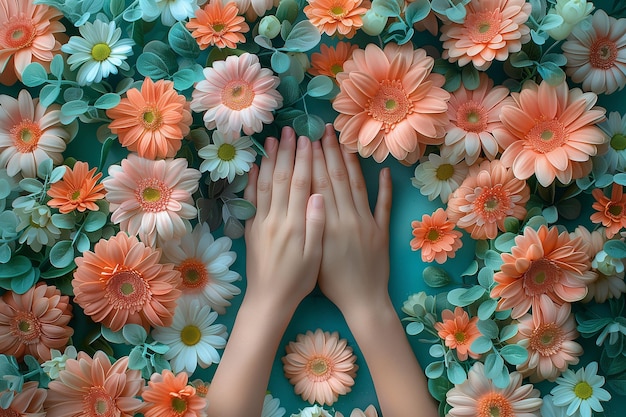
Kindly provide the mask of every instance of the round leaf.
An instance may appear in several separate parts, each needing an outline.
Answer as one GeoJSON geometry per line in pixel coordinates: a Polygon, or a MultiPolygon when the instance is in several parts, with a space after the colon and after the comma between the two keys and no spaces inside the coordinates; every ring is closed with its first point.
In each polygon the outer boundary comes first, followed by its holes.
{"type": "Polygon", "coordinates": [[[275,51],[271,56],[271,66],[274,71],[279,74],[284,73],[288,71],[291,64],[291,61],[288,55],[284,53],[279,51],[275,51]]]}
{"type": "Polygon", "coordinates": [[[439,267],[433,266],[427,266],[423,271],[423,279],[425,283],[429,286],[433,288],[439,288],[445,286],[449,284],[451,280],[449,276],[445,270],[439,267]]]}
{"type": "Polygon", "coordinates": [[[151,52],[143,52],[138,58],[136,63],[137,71],[142,75],[146,77],[150,77],[151,79],[156,80],[163,79],[169,75],[169,70],[167,65],[163,59],[157,55],[151,52]]]}
{"type": "Polygon", "coordinates": [[[98,98],[94,103],[94,107],[100,109],[104,109],[104,110],[113,108],[117,106],[121,100],[119,95],[114,93],[106,93],[98,98]]]}
{"type": "Polygon", "coordinates": [[[67,116],[78,116],[84,114],[88,109],[88,105],[85,101],[79,100],[74,100],[66,103],[62,105],[61,110],[62,113],[67,116]]]}
{"type": "Polygon", "coordinates": [[[472,344],[470,348],[471,351],[478,354],[482,354],[487,352],[491,350],[493,346],[492,340],[488,338],[483,336],[479,336],[472,344]]]}
{"type": "Polygon", "coordinates": [[[46,71],[42,65],[36,62],[33,62],[24,69],[22,73],[22,83],[28,87],[35,87],[40,85],[44,83],[48,80],[48,76],[46,71]]]}
{"type": "Polygon", "coordinates": [[[520,365],[526,362],[528,358],[528,351],[523,347],[519,345],[515,344],[510,344],[512,345],[507,345],[500,349],[500,353],[507,362],[512,365],[520,365]]]}
{"type": "Polygon", "coordinates": [[[482,335],[490,339],[494,339],[498,337],[499,330],[497,324],[492,320],[480,320],[477,322],[477,326],[482,335]]]}
{"type": "Polygon", "coordinates": [[[50,84],[44,86],[41,90],[39,96],[40,101],[41,105],[45,106],[49,106],[54,103],[61,91],[60,84],[50,84]]]}
{"type": "Polygon", "coordinates": [[[83,227],[86,232],[93,232],[102,228],[105,224],[107,220],[107,216],[105,213],[98,211],[91,211],[87,216],[83,224],[83,227]]]}
{"type": "Polygon", "coordinates": [[[430,379],[434,379],[438,378],[443,375],[443,374],[445,367],[443,362],[441,361],[431,362],[426,368],[425,371],[426,376],[430,379]]]}
{"type": "Polygon", "coordinates": [[[168,42],[174,52],[179,55],[185,58],[196,59],[200,53],[200,50],[197,42],[186,28],[182,22],[178,22],[173,25],[168,33],[168,42]]]}
{"type": "Polygon", "coordinates": [[[122,329],[122,334],[124,338],[129,344],[134,345],[142,345],[147,337],[147,333],[145,329],[141,326],[136,324],[126,324],[122,329]]]}
{"type": "Polygon", "coordinates": [[[0,278],[11,278],[15,276],[26,274],[32,267],[31,261],[26,257],[22,255],[17,255],[11,259],[8,263],[4,264],[2,268],[0,268],[0,278]]]}
{"type": "Polygon", "coordinates": [[[453,361],[448,364],[447,373],[448,379],[454,384],[461,384],[467,379],[467,375],[463,367],[456,361],[453,361]]]}
{"type": "Polygon", "coordinates": [[[301,52],[305,52],[317,46],[321,39],[321,35],[318,29],[308,20],[303,20],[294,25],[286,39],[282,49],[286,51],[301,52]]]}
{"type": "Polygon", "coordinates": [[[250,202],[242,198],[235,198],[229,200],[225,203],[228,207],[231,213],[235,217],[240,220],[246,220],[252,217],[256,214],[256,207],[250,202]]]}
{"type": "Polygon", "coordinates": [[[422,332],[423,331],[425,327],[423,323],[417,322],[412,322],[407,325],[406,330],[407,334],[412,335],[416,335],[422,332]]]}
{"type": "Polygon", "coordinates": [[[324,132],[325,127],[325,123],[323,119],[316,115],[308,114],[303,114],[303,115],[296,117],[293,122],[293,126],[295,131],[298,136],[304,136],[308,137],[311,141],[319,140],[322,136],[324,132]]]}
{"type": "Polygon", "coordinates": [[[492,379],[498,377],[501,373],[504,366],[504,361],[500,355],[496,353],[490,353],[486,358],[484,363],[485,367],[485,374],[488,378],[492,379]]]}
{"type": "Polygon", "coordinates": [[[497,301],[492,299],[488,299],[481,303],[478,309],[477,313],[479,320],[486,320],[490,318],[495,311],[497,307],[497,301]]]}
{"type": "Polygon", "coordinates": [[[312,97],[321,97],[326,95],[333,91],[334,83],[328,76],[321,75],[315,77],[308,82],[307,89],[307,93],[312,97]]]}
{"type": "Polygon", "coordinates": [[[71,241],[67,240],[63,240],[56,243],[52,248],[49,256],[50,262],[54,267],[59,268],[63,268],[69,265],[73,262],[75,253],[74,248],[71,241]]]}

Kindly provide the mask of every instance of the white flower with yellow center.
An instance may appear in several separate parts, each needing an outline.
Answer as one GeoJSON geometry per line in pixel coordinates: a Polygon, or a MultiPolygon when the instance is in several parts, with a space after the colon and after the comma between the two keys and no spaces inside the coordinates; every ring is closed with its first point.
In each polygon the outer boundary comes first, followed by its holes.
{"type": "Polygon", "coordinates": [[[138,3],[142,9],[142,18],[150,23],[155,20],[161,15],[161,22],[167,26],[173,26],[176,22],[186,20],[189,18],[194,16],[195,11],[199,8],[197,0],[142,0],[138,3]]]}
{"type": "Polygon", "coordinates": [[[188,302],[181,298],[175,312],[172,325],[168,327],[155,327],[151,335],[156,341],[169,346],[169,350],[164,355],[164,359],[170,361],[173,373],[185,372],[192,374],[198,365],[204,369],[220,361],[220,356],[216,349],[223,349],[226,344],[227,332],[224,324],[213,324],[218,316],[209,306],[201,304],[195,300],[188,302]]]}
{"type": "Polygon", "coordinates": [[[564,372],[556,381],[558,385],[549,392],[553,395],[553,404],[558,407],[567,407],[566,414],[570,416],[576,415],[582,417],[592,417],[592,410],[599,413],[604,410],[599,401],[609,401],[611,397],[610,393],[601,387],[605,384],[605,378],[601,376],[597,375],[598,367],[597,362],[591,362],[584,368],[580,368],[575,373],[569,369],[564,372]]]}
{"type": "Polygon", "coordinates": [[[256,158],[256,151],[252,148],[253,144],[252,140],[248,136],[240,137],[234,134],[226,134],[215,130],[212,136],[213,143],[201,148],[198,152],[199,157],[205,160],[200,164],[200,171],[204,172],[209,170],[211,180],[216,181],[223,178],[227,178],[228,182],[232,182],[236,175],[241,175],[249,171],[256,158]]]}
{"type": "Polygon", "coordinates": [[[460,156],[443,157],[437,154],[431,153],[418,164],[414,171],[415,177],[411,178],[413,186],[419,189],[422,195],[427,196],[430,202],[440,196],[443,203],[447,203],[450,196],[460,185],[467,175],[469,167],[460,156]]]}
{"type": "Polygon", "coordinates": [[[133,54],[132,47],[135,43],[130,39],[121,39],[122,30],[116,27],[115,23],[97,20],[93,23],[87,22],[78,28],[81,36],[72,36],[67,43],[62,46],[60,50],[71,55],[67,60],[71,71],[79,68],[76,81],[81,85],[86,85],[100,82],[111,74],[117,74],[119,68],[126,70],[130,69],[126,59],[133,54]]]}

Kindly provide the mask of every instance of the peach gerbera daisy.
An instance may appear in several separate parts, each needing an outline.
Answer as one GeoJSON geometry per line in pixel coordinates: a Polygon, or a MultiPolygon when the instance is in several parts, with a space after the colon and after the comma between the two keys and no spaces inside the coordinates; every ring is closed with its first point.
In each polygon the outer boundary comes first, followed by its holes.
{"type": "Polygon", "coordinates": [[[446,401],[452,407],[447,415],[451,417],[491,417],[495,416],[510,417],[541,417],[540,409],[542,404],[539,390],[535,389],[532,384],[522,384],[523,376],[518,372],[509,373],[509,382],[506,388],[499,388],[495,386],[492,380],[485,375],[484,363],[476,362],[469,371],[467,380],[449,390],[446,395],[446,401]]]}
{"type": "Polygon", "coordinates": [[[324,75],[335,78],[338,73],[343,71],[343,66],[346,61],[350,59],[354,50],[358,49],[358,45],[357,45],[339,41],[334,47],[323,44],[320,45],[320,52],[311,54],[311,66],[308,70],[309,73],[315,76],[320,75],[324,75]]]}
{"type": "Polygon", "coordinates": [[[187,159],[181,158],[154,161],[130,154],[127,159],[122,160],[120,165],[109,166],[109,176],[102,181],[106,190],[106,196],[112,211],[111,221],[120,224],[120,228],[132,235],[137,235],[146,244],[154,247],[158,238],[164,241],[182,237],[192,228],[188,220],[196,217],[197,212],[192,195],[197,190],[201,174],[198,170],[187,167],[187,159]]]}
{"type": "Polygon", "coordinates": [[[163,370],[162,373],[153,373],[147,386],[143,391],[142,396],[144,403],[142,410],[141,410],[145,417],[201,417],[206,404],[205,398],[198,395],[194,386],[188,384],[188,376],[184,371],[175,375],[169,370],[163,370]]]}
{"type": "Polygon", "coordinates": [[[88,163],[77,161],[72,168],[68,168],[61,180],[51,185],[47,193],[52,199],[47,202],[48,206],[59,209],[60,212],[64,214],[77,210],[82,213],[87,210],[98,211],[100,207],[95,203],[105,197],[104,188],[103,184],[97,184],[98,180],[102,177],[102,173],[95,174],[97,168],[89,169],[88,163]]]}
{"type": "Polygon", "coordinates": [[[308,4],[303,10],[310,22],[319,29],[320,33],[325,33],[331,37],[337,32],[347,38],[352,38],[355,34],[357,29],[363,25],[362,16],[366,13],[367,9],[361,6],[362,0],[307,0],[308,4]]]}
{"type": "Polygon", "coordinates": [[[338,400],[338,395],[344,395],[351,391],[358,366],[354,363],[356,359],[346,339],[340,339],[337,332],[330,333],[317,329],[314,333],[310,331],[298,335],[295,342],[290,342],[286,348],[287,354],[282,358],[285,375],[294,386],[295,392],[311,404],[317,403],[321,405],[331,405],[338,400]]]}
{"type": "Polygon", "coordinates": [[[626,18],[617,19],[608,15],[603,9],[598,9],[590,20],[591,26],[576,25],[567,40],[562,46],[563,54],[567,59],[566,69],[567,75],[571,77],[573,82],[582,83],[583,90],[592,91],[597,94],[605,93],[609,94],[622,89],[626,84],[626,18]]]}
{"type": "Polygon", "coordinates": [[[457,188],[448,201],[448,206],[446,210],[451,221],[471,234],[473,239],[493,239],[498,235],[498,231],[505,231],[504,221],[508,217],[514,217],[520,220],[524,218],[527,212],[525,206],[530,197],[529,188],[525,181],[516,178],[512,170],[505,168],[499,160],[484,161],[479,165],[474,165],[469,169],[469,173],[459,188],[457,188]]]}
{"type": "Polygon", "coordinates": [[[219,48],[228,48],[235,49],[238,43],[245,43],[245,37],[243,34],[249,32],[249,27],[243,16],[238,16],[239,10],[236,3],[230,1],[224,5],[219,1],[212,1],[207,3],[204,7],[195,11],[195,18],[191,18],[186,25],[202,50],[210,46],[215,46],[219,48]]]}
{"type": "Polygon", "coordinates": [[[47,417],[120,416],[118,417],[131,417],[141,410],[141,400],[136,398],[140,393],[144,385],[144,381],[139,370],[132,370],[128,368],[128,357],[124,356],[111,365],[108,355],[101,351],[97,351],[91,359],[85,352],[81,351],[76,359],[68,359],[64,370],[60,371],[58,378],[48,384],[49,394],[45,402],[47,417]]]}
{"type": "Polygon", "coordinates": [[[140,89],[134,88],[130,89],[126,92],[127,97],[122,99],[117,106],[107,111],[107,116],[112,119],[109,128],[113,134],[117,134],[121,145],[147,159],[157,159],[174,157],[181,146],[182,138],[189,133],[192,120],[189,104],[184,96],[177,93],[171,81],[159,80],[155,83],[149,78],[145,78],[140,89]]]}
{"type": "Polygon", "coordinates": [[[181,293],[178,287],[181,281],[180,273],[174,269],[174,264],[159,264],[161,253],[138,241],[136,237],[126,235],[123,231],[107,240],[101,239],[94,247],[93,251],[85,251],[82,256],[75,259],[77,267],[72,282],[75,296],[74,300],[95,322],[102,323],[113,331],[118,331],[125,325],[131,323],[140,325],[147,329],[151,326],[169,326],[172,322],[177,300],[181,293]]]}
{"type": "Polygon", "coordinates": [[[65,39],[65,26],[59,21],[64,16],[58,9],[42,4],[33,4],[33,0],[0,0],[0,83],[6,85],[12,85],[18,80],[22,80],[21,75],[26,66],[33,62],[41,63],[47,71],[50,63],[56,53],[60,52],[61,44],[65,39]]]}
{"type": "Polygon", "coordinates": [[[511,93],[516,104],[502,107],[500,118],[504,128],[494,132],[497,141],[504,150],[500,158],[506,167],[512,167],[517,178],[526,180],[534,174],[541,185],[548,186],[557,178],[562,184],[567,184],[583,172],[575,164],[587,163],[590,158],[598,153],[598,148],[608,142],[608,136],[595,124],[605,119],[605,109],[594,106],[597,100],[596,93],[584,93],[578,88],[570,89],[565,81],[555,87],[543,81],[538,86],[533,80],[525,82],[520,93],[511,93]]]}
{"type": "Polygon", "coordinates": [[[281,95],[276,89],[280,81],[278,77],[274,76],[270,69],[262,68],[256,55],[247,53],[237,56],[229,56],[223,61],[215,61],[212,67],[204,68],[205,79],[197,83],[192,94],[191,109],[196,112],[206,111],[203,117],[207,129],[217,129],[223,132],[239,132],[243,129],[246,135],[261,132],[263,125],[271,123],[274,119],[272,112],[282,106],[283,99],[281,95]]]}
{"type": "Polygon", "coordinates": [[[63,160],[62,152],[66,150],[66,145],[71,139],[70,133],[64,129],[60,122],[61,113],[58,104],[45,107],[41,105],[38,98],[33,99],[26,89],[20,91],[17,99],[7,95],[0,95],[0,169],[6,168],[8,175],[14,177],[20,175],[24,177],[36,178],[39,165],[47,159],[52,159],[54,164],[61,164],[63,160]]]}
{"type": "Polygon", "coordinates": [[[468,356],[474,359],[478,359],[481,355],[472,352],[470,348],[472,344],[481,334],[477,326],[478,317],[474,317],[470,318],[467,312],[460,307],[456,307],[454,311],[446,309],[442,311],[442,322],[438,322],[434,324],[439,336],[445,343],[448,348],[456,350],[457,357],[462,361],[468,360],[468,356]]]}
{"type": "Polygon", "coordinates": [[[448,121],[447,113],[449,93],[442,89],[445,79],[442,75],[431,72],[435,61],[422,49],[413,50],[411,42],[401,46],[389,42],[382,50],[371,42],[364,50],[358,49],[353,52],[352,58],[344,63],[344,71],[337,74],[340,91],[333,102],[333,108],[340,113],[335,120],[335,127],[340,133],[339,140],[352,152],[358,152],[364,157],[372,156],[378,162],[383,161],[390,153],[399,160],[408,164],[415,163],[424,153],[426,145],[438,145],[442,143],[448,121]]]}
{"type": "Polygon", "coordinates": [[[424,214],[421,221],[413,221],[411,225],[413,229],[412,233],[414,237],[410,243],[412,251],[422,250],[421,258],[425,262],[432,262],[433,260],[440,264],[445,263],[448,258],[454,258],[456,252],[462,245],[461,237],[462,233],[458,231],[454,230],[455,224],[449,221],[446,213],[442,208],[438,208],[432,215],[424,214]]]}
{"type": "Polygon", "coordinates": [[[560,306],[554,304],[546,294],[539,296],[540,308],[518,319],[518,334],[511,340],[527,349],[529,357],[526,362],[517,366],[517,370],[525,377],[530,377],[531,382],[539,382],[545,380],[553,381],[571,365],[576,365],[579,361],[578,357],[583,354],[583,349],[575,340],[579,335],[574,317],[571,313],[571,306],[568,302],[560,306]]]}
{"type": "Polygon", "coordinates": [[[498,144],[492,133],[496,128],[501,128],[502,124],[499,117],[502,107],[512,102],[508,88],[501,86],[494,87],[494,83],[486,74],[481,72],[479,76],[480,82],[479,87],[471,91],[462,86],[451,95],[447,112],[450,122],[445,138],[445,142],[440,148],[442,157],[464,158],[468,165],[473,165],[482,154],[490,160],[494,159],[499,150],[498,144]]]}
{"type": "Polygon", "coordinates": [[[560,233],[556,227],[541,225],[537,231],[530,227],[525,227],[523,235],[515,236],[515,244],[509,253],[501,253],[503,263],[500,271],[495,274],[494,278],[496,285],[491,292],[491,298],[501,297],[498,303],[498,310],[512,309],[511,317],[517,319],[533,308],[533,313],[537,312],[541,295],[545,294],[556,304],[561,305],[566,302],[574,302],[583,299],[587,292],[587,282],[592,282],[596,275],[590,271],[590,260],[581,237],[571,238],[567,232],[560,233]]]}
{"type": "Polygon", "coordinates": [[[605,228],[605,233],[608,239],[612,238],[624,228],[626,228],[626,195],[623,194],[623,186],[615,183],[612,184],[611,198],[606,197],[602,189],[596,188],[591,192],[595,200],[591,207],[596,211],[590,215],[591,221],[596,224],[602,224],[605,228]]]}
{"type": "Polygon", "coordinates": [[[43,388],[39,388],[39,383],[35,381],[28,381],[23,384],[21,391],[15,393],[13,398],[7,408],[0,408],[0,416],[7,417],[47,417],[43,407],[48,391],[43,388]]]}
{"type": "Polygon", "coordinates": [[[500,61],[505,61],[511,53],[520,51],[522,45],[530,40],[530,28],[525,24],[529,18],[532,8],[531,4],[523,0],[472,0],[465,7],[467,13],[463,23],[457,23],[447,20],[441,28],[442,34],[440,38],[444,49],[442,57],[452,62],[458,62],[458,66],[464,66],[471,62],[479,71],[485,71],[490,67],[494,59],[500,61]]]}
{"type": "Polygon", "coordinates": [[[12,355],[21,361],[25,355],[33,355],[40,363],[51,359],[51,349],[60,349],[66,346],[67,342],[74,332],[68,324],[72,317],[72,308],[68,296],[64,295],[54,286],[49,286],[42,283],[32,287],[23,294],[18,294],[12,291],[5,292],[0,299],[0,354],[12,355]]]}

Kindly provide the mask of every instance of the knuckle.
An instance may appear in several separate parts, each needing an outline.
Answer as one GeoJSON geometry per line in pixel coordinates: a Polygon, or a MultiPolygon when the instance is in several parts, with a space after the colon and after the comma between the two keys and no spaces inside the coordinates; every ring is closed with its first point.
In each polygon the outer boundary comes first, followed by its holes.
{"type": "Polygon", "coordinates": [[[329,172],[330,177],[335,180],[342,181],[346,181],[348,177],[348,174],[346,170],[340,169],[334,169],[329,172]]]}
{"type": "Polygon", "coordinates": [[[365,182],[360,179],[353,179],[350,181],[351,187],[354,190],[360,191],[364,191],[366,190],[366,186],[365,182]]]}
{"type": "Polygon", "coordinates": [[[288,172],[284,171],[275,171],[273,177],[274,182],[277,183],[285,183],[289,181],[291,176],[292,175],[288,172]]]}
{"type": "Polygon", "coordinates": [[[331,188],[331,185],[330,180],[328,176],[323,176],[316,178],[314,181],[314,185],[316,189],[325,190],[331,188]]]}
{"type": "Polygon", "coordinates": [[[310,185],[310,183],[306,178],[298,177],[294,177],[292,181],[292,188],[296,190],[305,190],[309,189],[310,185]]]}
{"type": "Polygon", "coordinates": [[[272,187],[272,183],[268,181],[260,180],[259,180],[257,184],[257,193],[265,193],[270,192],[272,187]]]}

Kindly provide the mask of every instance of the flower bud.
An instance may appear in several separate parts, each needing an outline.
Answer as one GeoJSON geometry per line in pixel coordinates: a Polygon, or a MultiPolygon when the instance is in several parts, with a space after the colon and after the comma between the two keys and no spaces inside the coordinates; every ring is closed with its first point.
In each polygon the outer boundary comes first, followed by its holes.
{"type": "Polygon", "coordinates": [[[270,39],[273,39],[278,36],[281,30],[281,24],[279,20],[276,16],[272,15],[266,15],[260,20],[258,31],[259,35],[265,36],[270,39]]]}
{"type": "Polygon", "coordinates": [[[362,18],[363,23],[362,30],[367,34],[371,36],[378,36],[382,32],[385,27],[387,23],[387,17],[379,15],[371,9],[369,9],[362,18]]]}

